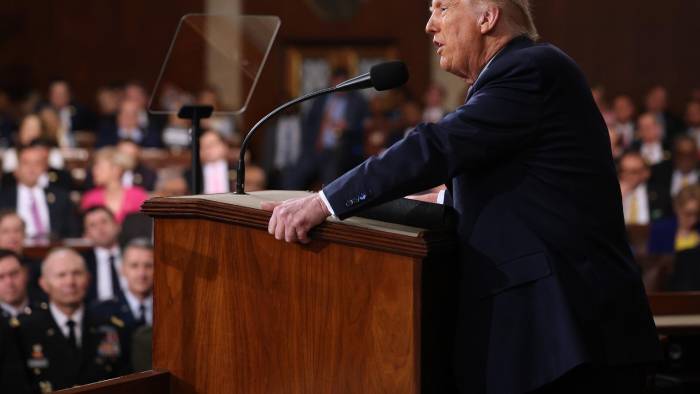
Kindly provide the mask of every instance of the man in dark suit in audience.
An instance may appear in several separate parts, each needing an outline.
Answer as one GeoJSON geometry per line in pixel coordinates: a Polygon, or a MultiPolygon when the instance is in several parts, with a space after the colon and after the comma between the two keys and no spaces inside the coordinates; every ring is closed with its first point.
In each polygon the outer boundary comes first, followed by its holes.
{"type": "Polygon", "coordinates": [[[117,147],[118,151],[132,158],[132,159],[136,164],[134,168],[125,172],[122,178],[124,187],[139,186],[148,191],[153,191],[157,180],[157,176],[156,172],[142,164],[140,160],[141,150],[141,146],[134,141],[129,139],[123,139],[118,142],[117,147]]]}
{"type": "Polygon", "coordinates": [[[657,200],[665,204],[662,208],[664,212],[664,216],[673,216],[672,201],[681,189],[687,186],[697,184],[700,179],[700,171],[698,168],[698,149],[694,138],[687,135],[679,135],[675,140],[673,144],[672,159],[664,161],[651,168],[651,177],[648,182],[649,192],[658,197],[657,200]]]}
{"type": "MultiPolygon", "coordinates": [[[[39,183],[44,187],[50,186],[68,191],[75,189],[77,188],[69,172],[65,170],[48,167],[47,168],[46,172],[40,176],[39,183]]],[[[0,183],[0,188],[12,188],[17,186],[17,180],[13,172],[3,173],[0,183]]],[[[29,146],[35,149],[45,149],[47,158],[48,158],[52,147],[46,140],[38,139],[29,143],[29,146]]]]}
{"type": "Polygon", "coordinates": [[[25,229],[26,227],[21,217],[13,210],[2,210],[0,213],[0,249],[5,249],[11,251],[17,255],[21,263],[25,268],[29,277],[29,286],[28,291],[31,304],[46,301],[47,297],[38,284],[38,279],[40,275],[40,265],[41,261],[30,257],[24,254],[25,229]]]}
{"type": "Polygon", "coordinates": [[[83,260],[77,253],[70,249],[55,249],[47,256],[42,265],[41,285],[49,296],[49,304],[33,311],[31,315],[21,317],[19,323],[20,344],[33,389],[40,392],[49,392],[116,377],[129,372],[127,345],[124,341],[123,322],[113,315],[108,319],[96,319],[86,307],[84,301],[90,277],[83,260]]]}
{"type": "Polygon", "coordinates": [[[103,206],[97,206],[87,210],[84,214],[84,237],[93,243],[93,248],[82,254],[92,278],[87,294],[87,304],[103,301],[122,298],[125,281],[121,275],[122,255],[118,243],[120,227],[113,214],[109,209],[103,206]]]}
{"type": "Polygon", "coordinates": [[[134,141],[143,147],[158,148],[163,146],[161,139],[160,130],[144,127],[140,122],[140,107],[138,102],[126,100],[121,103],[115,125],[109,125],[98,131],[98,135],[96,143],[97,148],[116,145],[120,139],[129,139],[134,141]]]}
{"type": "Polygon", "coordinates": [[[648,164],[638,152],[628,151],[619,159],[619,181],[622,194],[623,211],[625,222],[630,225],[646,225],[655,220],[668,216],[668,211],[672,201],[665,186],[659,186],[658,182],[650,184],[651,171],[648,164]]]}
{"type": "Polygon", "coordinates": [[[76,131],[90,131],[94,130],[95,124],[95,118],[93,114],[83,106],[73,100],[69,83],[64,80],[55,80],[49,85],[48,100],[48,105],[55,109],[59,116],[62,124],[65,129],[72,133],[76,131]]]}
{"type": "Polygon", "coordinates": [[[28,293],[29,273],[25,266],[22,265],[19,258],[14,252],[4,249],[0,249],[0,315],[4,321],[8,323],[12,326],[16,326],[18,317],[27,314],[31,314],[31,309],[32,305],[28,293]]]}
{"type": "MultiPolygon", "coordinates": [[[[210,194],[227,193],[233,190],[235,184],[236,170],[229,165],[229,146],[222,136],[216,131],[210,130],[203,133],[200,138],[200,158],[202,163],[200,176],[202,180],[203,194],[210,194]]],[[[184,171],[184,177],[189,181],[192,175],[191,169],[184,171]]]]}
{"type": "Polygon", "coordinates": [[[645,101],[645,108],[647,112],[653,115],[661,127],[663,140],[665,144],[670,144],[675,138],[678,135],[684,131],[684,125],[683,121],[668,109],[668,91],[662,86],[654,86],[648,91],[645,101]]]}
{"type": "Polygon", "coordinates": [[[48,168],[48,159],[47,150],[40,146],[31,146],[21,147],[18,153],[18,165],[14,174],[17,181],[16,186],[0,190],[0,208],[15,210],[26,223],[27,237],[37,239],[60,239],[78,236],[78,228],[74,205],[71,200],[69,194],[66,190],[50,185],[42,185],[41,180],[42,175],[46,173],[48,168]]]}
{"type": "MultiPolygon", "coordinates": [[[[363,137],[364,127],[364,122],[368,114],[367,104],[362,95],[356,92],[341,92],[315,99],[311,108],[303,123],[303,130],[300,160],[285,175],[285,189],[304,189],[309,187],[317,180],[324,184],[329,183],[342,173],[360,162],[364,157],[363,137]]],[[[336,85],[348,79],[348,71],[340,67],[333,72],[331,84],[336,85]]]]}
{"type": "Polygon", "coordinates": [[[441,67],[465,79],[471,87],[465,104],[435,124],[422,124],[378,157],[373,157],[323,188],[321,193],[280,203],[266,203],[263,208],[273,210],[268,229],[278,240],[309,242],[308,231],[332,214],[343,220],[375,205],[446,183],[449,189],[444,198],[456,210],[459,245],[460,286],[453,368],[460,393],[588,393],[592,392],[643,393],[648,364],[662,360],[659,343],[640,275],[627,241],[620,194],[607,128],[581,71],[572,59],[552,45],[534,43],[537,34],[527,0],[499,1],[433,0],[427,30],[436,44],[441,67]]]}
{"type": "Polygon", "coordinates": [[[10,323],[4,319],[0,319],[0,388],[3,393],[22,393],[29,392],[28,383],[26,373],[18,344],[17,333],[16,329],[10,325],[10,323]]]}

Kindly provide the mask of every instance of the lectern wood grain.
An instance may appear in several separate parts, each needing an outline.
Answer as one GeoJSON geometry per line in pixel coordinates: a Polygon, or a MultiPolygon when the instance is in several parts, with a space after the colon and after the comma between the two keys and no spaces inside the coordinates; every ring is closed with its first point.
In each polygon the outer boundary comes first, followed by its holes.
{"type": "Polygon", "coordinates": [[[446,350],[453,331],[444,328],[449,323],[445,313],[449,308],[449,264],[440,264],[446,256],[434,250],[434,245],[449,245],[449,241],[435,235],[413,237],[331,223],[319,227],[308,246],[277,241],[265,231],[269,212],[194,199],[155,199],[145,205],[143,211],[155,217],[154,368],[168,370],[172,375],[171,393],[291,393],[440,393],[439,382],[444,381],[442,364],[450,359],[446,350]]]}

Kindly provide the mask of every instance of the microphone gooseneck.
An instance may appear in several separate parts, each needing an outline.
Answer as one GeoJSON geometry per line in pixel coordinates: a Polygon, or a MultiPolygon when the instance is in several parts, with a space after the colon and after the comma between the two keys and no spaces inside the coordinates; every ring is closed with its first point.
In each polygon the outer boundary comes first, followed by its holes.
{"type": "Polygon", "coordinates": [[[270,119],[281,112],[290,107],[305,101],[319,96],[336,92],[363,89],[374,87],[376,90],[381,91],[392,89],[401,86],[406,83],[409,77],[408,71],[404,63],[399,61],[393,61],[379,64],[371,68],[370,72],[356,77],[335,86],[304,95],[282,105],[268,114],[256,123],[246,135],[241,145],[237,170],[236,189],[234,194],[245,194],[244,186],[245,182],[245,156],[249,142],[257,129],[270,119]]]}

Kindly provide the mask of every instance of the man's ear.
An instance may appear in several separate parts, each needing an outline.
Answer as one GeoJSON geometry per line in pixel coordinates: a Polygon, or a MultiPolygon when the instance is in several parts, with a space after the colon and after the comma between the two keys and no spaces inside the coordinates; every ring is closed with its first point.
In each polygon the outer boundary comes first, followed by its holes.
{"type": "Polygon", "coordinates": [[[481,33],[485,35],[493,31],[495,28],[499,20],[500,20],[501,12],[500,8],[494,5],[490,4],[484,6],[482,11],[478,19],[478,25],[481,33]]]}

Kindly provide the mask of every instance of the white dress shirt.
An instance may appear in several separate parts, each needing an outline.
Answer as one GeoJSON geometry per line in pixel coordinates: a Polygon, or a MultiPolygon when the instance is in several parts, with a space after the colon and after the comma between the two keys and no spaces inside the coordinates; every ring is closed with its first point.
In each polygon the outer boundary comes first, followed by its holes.
{"type": "Polygon", "coordinates": [[[122,289],[125,288],[125,280],[120,273],[122,260],[119,248],[116,246],[110,249],[95,247],[95,253],[97,262],[96,267],[97,295],[99,301],[110,300],[116,297],[117,294],[113,286],[111,270],[109,258],[111,255],[115,257],[115,267],[122,289]]]}
{"type": "Polygon", "coordinates": [[[672,178],[671,195],[674,196],[682,189],[684,185],[693,185],[698,183],[698,171],[696,170],[689,172],[691,173],[685,174],[682,173],[678,170],[674,170],[672,178]]]}
{"type": "Polygon", "coordinates": [[[31,205],[32,195],[36,203],[40,219],[47,236],[50,232],[51,227],[50,216],[45,191],[38,185],[30,188],[22,184],[18,183],[17,188],[17,213],[23,220],[25,224],[25,231],[27,238],[34,238],[37,234],[37,229],[32,212],[31,205]]]}
{"type": "Polygon", "coordinates": [[[0,302],[0,308],[10,315],[12,317],[16,317],[23,311],[28,307],[28,299],[25,299],[25,300],[20,306],[16,308],[6,303],[0,302]]]}
{"type": "Polygon", "coordinates": [[[228,170],[229,170],[227,162],[224,160],[220,160],[215,162],[204,164],[203,169],[203,178],[204,194],[213,194],[226,193],[230,192],[230,188],[228,170]]]}
{"type": "Polygon", "coordinates": [[[143,305],[145,309],[145,321],[148,325],[152,326],[153,318],[153,300],[152,295],[141,301],[128,290],[127,289],[124,293],[128,304],[133,316],[138,321],[141,317],[141,305],[143,305]]]}
{"type": "Polygon", "coordinates": [[[64,130],[72,130],[72,111],[70,105],[58,110],[59,117],[61,121],[61,125],[63,126],[64,130]]]}
{"type": "Polygon", "coordinates": [[[644,225],[648,224],[650,220],[649,209],[649,204],[646,184],[641,184],[633,191],[623,198],[623,207],[625,223],[631,224],[629,223],[644,225]],[[635,217],[631,217],[632,213],[632,209],[631,208],[635,199],[637,205],[635,217]]]}
{"type": "Polygon", "coordinates": [[[655,143],[643,144],[640,150],[640,154],[649,165],[654,165],[664,160],[664,154],[662,146],[660,142],[655,143]]]}
{"type": "Polygon", "coordinates": [[[84,307],[81,306],[72,316],[67,316],[56,307],[54,303],[49,303],[49,309],[54,320],[61,331],[62,335],[66,338],[69,338],[70,327],[67,324],[68,320],[72,320],[75,324],[74,329],[77,344],[80,348],[82,344],[82,323],[84,315],[84,307]]]}

